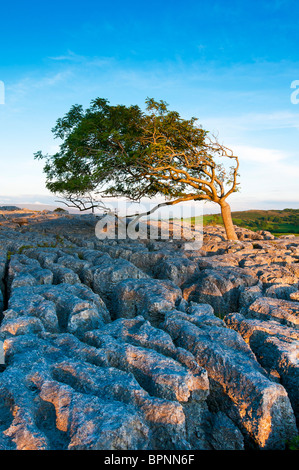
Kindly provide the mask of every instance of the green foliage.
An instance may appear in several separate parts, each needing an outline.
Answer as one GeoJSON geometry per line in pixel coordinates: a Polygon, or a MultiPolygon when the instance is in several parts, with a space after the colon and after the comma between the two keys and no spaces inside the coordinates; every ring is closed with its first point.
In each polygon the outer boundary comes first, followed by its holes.
{"type": "MultiPolygon", "coordinates": [[[[286,209],[282,210],[269,210],[271,211],[255,210],[232,212],[232,219],[234,224],[240,227],[247,228],[254,231],[261,230],[266,230],[278,236],[285,234],[299,234],[299,209],[286,209]]],[[[203,225],[212,224],[217,220],[217,224],[223,225],[223,221],[221,215],[205,215],[203,219],[203,225]]]]}
{"type": "Polygon", "coordinates": [[[109,106],[108,101],[103,99],[97,99],[91,102],[90,108],[84,111],[82,107],[77,105],[73,106],[63,118],[57,120],[56,126],[52,130],[55,137],[62,140],[59,152],[51,156],[45,155],[40,151],[35,154],[36,159],[45,159],[44,171],[47,177],[46,187],[54,193],[73,194],[83,195],[96,189],[101,185],[108,184],[112,177],[114,168],[119,170],[119,166],[125,165],[126,154],[131,151],[138,131],[136,124],[141,118],[141,112],[138,107],[109,106]]]}
{"type": "Polygon", "coordinates": [[[34,248],[34,245],[23,245],[17,250],[17,254],[22,254],[25,250],[29,249],[34,248]]]}
{"type": "Polygon", "coordinates": [[[289,441],[287,445],[289,450],[299,450],[299,436],[296,436],[289,441]]]}
{"type": "Polygon", "coordinates": [[[132,200],[140,200],[143,196],[152,197],[161,195],[170,200],[177,198],[186,199],[208,199],[216,202],[237,190],[236,179],[237,175],[236,166],[226,168],[218,158],[225,157],[236,158],[217,142],[209,140],[208,132],[197,125],[197,118],[183,119],[178,112],[169,110],[166,102],[147,98],[145,113],[138,106],[110,105],[106,99],[98,98],[91,102],[90,107],[84,111],[81,105],[74,105],[63,118],[58,119],[53,130],[54,137],[61,140],[60,150],[55,155],[43,155],[40,150],[35,154],[35,158],[45,160],[44,171],[46,175],[46,186],[51,192],[60,194],[69,199],[74,195],[81,198],[86,194],[103,194],[107,196],[125,196],[132,200]],[[225,190],[225,184],[230,185],[229,194],[225,190]]]}
{"type": "Polygon", "coordinates": [[[61,235],[56,235],[55,238],[56,241],[51,243],[46,242],[40,243],[35,244],[37,245],[23,245],[18,248],[18,250],[14,251],[8,251],[7,255],[7,259],[10,260],[12,255],[17,254],[23,254],[26,250],[34,248],[55,248],[64,244],[64,239],[61,235]]]}
{"type": "Polygon", "coordinates": [[[244,226],[256,231],[257,230],[267,230],[275,234],[285,234],[290,233],[299,234],[299,209],[286,209],[282,210],[256,211],[232,212],[232,216],[234,221],[237,217],[242,219],[244,226]]]}
{"type": "Polygon", "coordinates": [[[63,214],[68,213],[68,211],[62,208],[58,207],[52,212],[61,213],[65,213],[63,214]]]}

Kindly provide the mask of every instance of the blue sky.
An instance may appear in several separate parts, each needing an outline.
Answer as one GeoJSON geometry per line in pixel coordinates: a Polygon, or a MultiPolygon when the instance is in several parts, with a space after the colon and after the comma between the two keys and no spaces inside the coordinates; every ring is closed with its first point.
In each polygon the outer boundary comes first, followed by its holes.
{"type": "MultiPolygon", "coordinates": [[[[276,208],[299,207],[298,183],[299,179],[298,145],[299,129],[299,105],[291,102],[292,82],[299,79],[299,59],[298,55],[299,33],[299,5],[297,1],[283,0],[242,1],[164,0],[147,2],[114,0],[111,4],[105,1],[53,1],[49,2],[23,1],[1,4],[0,57],[0,80],[5,86],[5,103],[0,105],[0,204],[37,202],[50,203],[56,200],[46,189],[41,163],[33,160],[33,153],[39,150],[50,153],[56,151],[58,142],[54,140],[51,130],[58,118],[63,116],[75,102],[87,107],[91,100],[97,97],[107,98],[112,104],[137,104],[142,107],[147,96],[165,100],[184,117],[196,116],[204,128],[218,134],[220,141],[229,146],[239,155],[241,192],[230,197],[232,209],[276,208]]],[[[207,206],[209,211],[218,211],[218,207],[207,206]]]]}

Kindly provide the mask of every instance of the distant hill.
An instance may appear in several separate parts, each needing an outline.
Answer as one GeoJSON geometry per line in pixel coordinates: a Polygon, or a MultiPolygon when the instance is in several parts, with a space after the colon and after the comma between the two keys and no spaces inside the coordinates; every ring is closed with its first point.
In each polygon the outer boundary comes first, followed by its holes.
{"type": "MultiPolygon", "coordinates": [[[[284,234],[299,234],[299,209],[287,209],[280,210],[252,210],[232,212],[233,223],[238,226],[247,228],[254,231],[261,230],[267,230],[277,235],[284,234]]],[[[203,215],[203,221],[204,225],[213,224],[218,224],[223,225],[221,214],[212,214],[210,215],[203,215]]]]}
{"type": "MultiPolygon", "coordinates": [[[[269,231],[277,236],[285,234],[294,234],[299,235],[299,209],[291,209],[287,208],[282,210],[256,210],[238,211],[232,212],[233,223],[237,226],[247,228],[254,231],[263,230],[269,231]]],[[[208,214],[201,217],[192,218],[192,222],[202,222],[203,218],[203,225],[223,225],[223,221],[220,214],[208,214]]]]}

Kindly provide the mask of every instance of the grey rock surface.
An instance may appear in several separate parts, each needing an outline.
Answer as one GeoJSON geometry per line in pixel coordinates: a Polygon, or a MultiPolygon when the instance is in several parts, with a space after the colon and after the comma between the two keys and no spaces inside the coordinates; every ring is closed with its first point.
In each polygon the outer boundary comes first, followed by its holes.
{"type": "MultiPolygon", "coordinates": [[[[176,305],[182,300],[182,293],[180,288],[170,281],[166,280],[158,280],[149,278],[147,279],[128,279],[118,283],[113,292],[113,299],[112,310],[115,318],[123,317],[127,318],[131,318],[137,315],[142,315],[152,323],[158,325],[161,321],[161,312],[174,309],[176,305]]],[[[164,314],[162,312],[162,319],[164,314]]]]}
{"type": "Polygon", "coordinates": [[[94,231],[98,217],[24,211],[16,209],[6,211],[0,222],[0,341],[4,343],[5,365],[0,373],[0,448],[4,450],[176,450],[208,450],[285,449],[298,432],[299,414],[298,388],[299,238],[277,238],[268,233],[237,228],[239,242],[227,242],[222,226],[204,227],[202,247],[187,251],[186,244],[178,240],[98,240],[94,231]]]}
{"type": "Polygon", "coordinates": [[[199,365],[205,368],[210,379],[211,395],[211,404],[219,411],[225,411],[232,420],[236,422],[248,439],[252,439],[262,448],[274,449],[285,448],[281,440],[286,440],[296,433],[296,423],[293,410],[287,392],[281,385],[274,382],[267,377],[263,368],[258,364],[252,351],[236,332],[228,328],[210,325],[198,327],[194,323],[179,319],[174,315],[169,315],[164,325],[176,344],[190,351],[194,356],[199,365]],[[223,404],[219,399],[219,394],[223,395],[223,404]]]}
{"type": "Polygon", "coordinates": [[[248,315],[252,317],[264,319],[274,319],[279,322],[290,326],[294,328],[299,328],[299,302],[293,301],[286,301],[286,300],[269,297],[260,297],[253,303],[249,306],[248,311],[248,315]]]}
{"type": "Polygon", "coordinates": [[[224,318],[227,325],[240,333],[257,357],[260,364],[284,386],[290,399],[295,415],[299,416],[299,333],[298,329],[294,329],[281,324],[274,320],[260,320],[252,318],[246,318],[239,313],[233,313],[224,318]]]}

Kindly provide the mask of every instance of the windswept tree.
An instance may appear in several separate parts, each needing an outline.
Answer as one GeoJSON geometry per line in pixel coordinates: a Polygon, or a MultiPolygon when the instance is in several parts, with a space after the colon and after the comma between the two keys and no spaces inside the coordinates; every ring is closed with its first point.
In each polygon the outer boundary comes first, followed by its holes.
{"type": "Polygon", "coordinates": [[[54,136],[62,141],[59,152],[54,155],[43,155],[41,151],[34,154],[37,159],[45,159],[44,171],[47,177],[46,186],[52,193],[60,194],[67,202],[86,200],[86,194],[90,197],[124,196],[133,201],[139,201],[144,197],[164,196],[165,201],[162,205],[172,205],[186,201],[211,201],[219,204],[227,236],[231,240],[237,239],[232,220],[230,207],[227,201],[227,197],[238,190],[238,157],[214,137],[197,125],[197,118],[184,119],[175,111],[170,111],[165,101],[146,100],[146,113],[137,106],[111,106],[107,100],[98,98],[92,102],[90,108],[84,111],[82,107],[75,104],[63,118],[58,120],[53,130],[54,136]]]}

